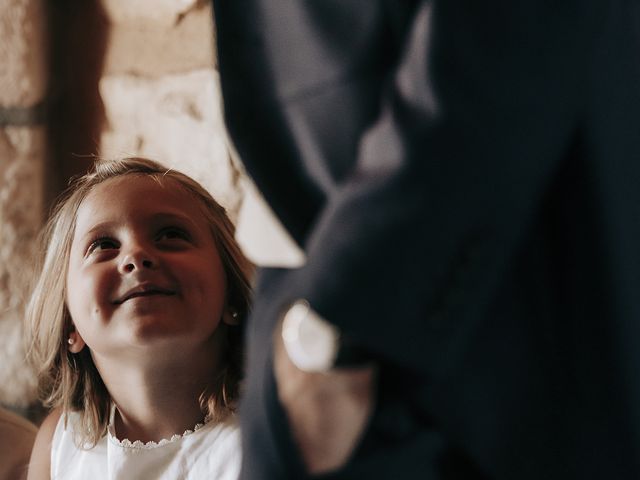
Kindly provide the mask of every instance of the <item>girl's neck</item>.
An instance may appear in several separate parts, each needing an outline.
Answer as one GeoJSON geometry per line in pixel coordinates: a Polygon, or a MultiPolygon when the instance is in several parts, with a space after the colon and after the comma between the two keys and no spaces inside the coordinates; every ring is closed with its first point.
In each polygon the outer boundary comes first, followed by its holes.
{"type": "Polygon", "coordinates": [[[204,414],[198,402],[193,402],[191,396],[183,401],[172,402],[176,407],[159,404],[155,402],[138,405],[121,405],[116,402],[112,426],[114,435],[120,440],[128,439],[133,442],[137,440],[146,443],[151,441],[158,442],[164,439],[169,439],[177,434],[181,435],[188,430],[193,430],[197,424],[201,424],[205,422],[204,414]]]}
{"type": "Polygon", "coordinates": [[[151,441],[157,442],[193,429],[195,425],[204,421],[204,415],[200,402],[201,395],[214,384],[218,370],[218,359],[206,354],[200,355],[194,353],[185,356],[188,360],[166,361],[166,356],[151,364],[128,361],[126,365],[119,365],[115,362],[96,362],[104,381],[117,408],[114,417],[114,425],[116,437],[121,440],[140,441],[144,443],[151,441]]]}

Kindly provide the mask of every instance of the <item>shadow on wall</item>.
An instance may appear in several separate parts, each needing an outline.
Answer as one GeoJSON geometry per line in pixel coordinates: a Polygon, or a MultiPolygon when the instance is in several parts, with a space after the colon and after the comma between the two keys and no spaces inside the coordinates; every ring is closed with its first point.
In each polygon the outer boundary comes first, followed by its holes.
{"type": "Polygon", "coordinates": [[[105,112],[98,88],[99,80],[102,76],[110,29],[108,18],[99,0],[57,0],[53,2],[47,2],[51,45],[49,64],[50,88],[48,97],[49,107],[48,132],[51,155],[46,167],[45,206],[49,204],[66,185],[70,177],[83,173],[93,164],[93,156],[99,149],[100,136],[105,122],[105,112]]]}

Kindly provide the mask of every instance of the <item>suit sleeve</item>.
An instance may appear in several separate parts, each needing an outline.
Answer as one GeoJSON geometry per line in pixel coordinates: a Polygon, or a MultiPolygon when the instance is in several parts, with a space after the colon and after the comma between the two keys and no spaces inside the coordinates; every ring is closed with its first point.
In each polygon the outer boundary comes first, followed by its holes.
{"type": "Polygon", "coordinates": [[[482,320],[520,242],[533,221],[544,193],[570,150],[579,121],[580,106],[596,24],[596,13],[571,2],[552,7],[548,2],[446,0],[422,2],[408,28],[405,43],[382,91],[380,115],[359,139],[357,167],[326,201],[307,243],[307,265],[289,275],[286,298],[306,298],[322,316],[342,329],[353,341],[378,356],[410,369],[432,371],[443,359],[443,352],[458,352],[471,337],[475,326],[482,320]],[[574,21],[571,29],[559,20],[564,18],[574,21]]]}

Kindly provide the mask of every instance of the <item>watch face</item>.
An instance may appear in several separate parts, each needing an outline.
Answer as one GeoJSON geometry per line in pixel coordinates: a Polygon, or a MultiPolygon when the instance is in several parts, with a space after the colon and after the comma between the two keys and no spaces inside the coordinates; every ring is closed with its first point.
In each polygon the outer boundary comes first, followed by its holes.
{"type": "Polygon", "coordinates": [[[337,355],[339,335],[338,329],[323,319],[312,310],[307,302],[303,300],[299,300],[292,305],[285,315],[282,327],[282,336],[287,353],[292,362],[300,369],[306,371],[326,371],[332,368],[337,355]]]}

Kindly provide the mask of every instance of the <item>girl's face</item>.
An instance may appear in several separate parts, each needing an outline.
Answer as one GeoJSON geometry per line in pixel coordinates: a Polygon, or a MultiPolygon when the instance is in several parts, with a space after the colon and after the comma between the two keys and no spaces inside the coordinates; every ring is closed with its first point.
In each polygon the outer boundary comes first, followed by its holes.
{"type": "Polygon", "coordinates": [[[150,177],[130,175],[114,178],[96,186],[82,202],[78,211],[74,236],[72,241],[66,285],[67,293],[66,302],[76,329],[95,356],[123,355],[150,346],[170,347],[170,351],[186,352],[182,348],[210,345],[224,308],[226,288],[225,274],[210,228],[197,201],[172,179],[162,179],[162,186],[150,177]]]}

